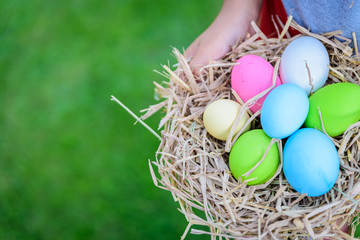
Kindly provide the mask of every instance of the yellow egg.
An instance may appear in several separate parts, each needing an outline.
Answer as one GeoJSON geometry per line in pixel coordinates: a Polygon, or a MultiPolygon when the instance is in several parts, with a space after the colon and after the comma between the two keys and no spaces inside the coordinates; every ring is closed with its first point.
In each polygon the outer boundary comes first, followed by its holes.
{"type": "MultiPolygon", "coordinates": [[[[203,119],[204,125],[209,134],[218,139],[222,140],[226,140],[233,124],[236,118],[239,113],[241,108],[240,104],[234,101],[226,99],[221,99],[215,101],[208,105],[203,114],[203,119]]],[[[242,128],[249,118],[248,112],[245,112],[236,129],[234,135],[239,132],[241,128],[242,128]]],[[[250,125],[248,125],[244,131],[244,132],[250,129],[250,125]]]]}

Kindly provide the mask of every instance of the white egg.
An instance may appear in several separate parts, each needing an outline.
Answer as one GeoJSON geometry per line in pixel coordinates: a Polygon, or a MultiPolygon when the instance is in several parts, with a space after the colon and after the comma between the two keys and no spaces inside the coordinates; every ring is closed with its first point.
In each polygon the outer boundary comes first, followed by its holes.
{"type": "Polygon", "coordinates": [[[329,75],[329,55],[324,45],[318,40],[312,37],[300,37],[289,44],[284,51],[281,58],[280,69],[280,76],[282,83],[292,83],[297,85],[304,89],[308,95],[323,87],[329,75]]]}
{"type": "MultiPolygon", "coordinates": [[[[239,113],[241,108],[240,104],[234,101],[226,99],[219,99],[209,104],[205,110],[203,115],[203,119],[204,125],[207,131],[214,137],[221,140],[226,140],[233,124],[236,118],[239,113]]],[[[250,117],[246,111],[236,129],[235,134],[239,132],[250,117]]],[[[246,131],[250,129],[250,125],[244,130],[246,131]]]]}

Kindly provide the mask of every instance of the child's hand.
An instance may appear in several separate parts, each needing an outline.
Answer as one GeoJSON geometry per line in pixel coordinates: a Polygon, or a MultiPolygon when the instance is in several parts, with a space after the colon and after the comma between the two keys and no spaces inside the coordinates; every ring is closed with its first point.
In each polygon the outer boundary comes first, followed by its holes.
{"type": "Polygon", "coordinates": [[[189,46],[185,52],[185,58],[192,58],[190,64],[192,68],[197,69],[202,66],[208,64],[210,59],[216,60],[221,58],[229,51],[231,46],[235,44],[240,38],[244,38],[249,30],[251,21],[257,21],[263,0],[224,0],[223,6],[220,12],[212,24],[189,46]]]}

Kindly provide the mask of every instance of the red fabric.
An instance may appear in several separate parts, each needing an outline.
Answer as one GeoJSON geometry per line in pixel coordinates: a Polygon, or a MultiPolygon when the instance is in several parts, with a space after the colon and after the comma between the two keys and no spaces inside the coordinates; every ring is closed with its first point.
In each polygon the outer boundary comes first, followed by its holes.
{"type": "MultiPolygon", "coordinates": [[[[275,22],[277,22],[274,15],[278,15],[281,21],[285,24],[287,20],[287,15],[284,7],[281,0],[264,0],[263,3],[260,14],[259,22],[259,26],[260,28],[266,36],[271,37],[276,37],[276,30],[274,26],[274,24],[271,18],[272,14],[274,17],[275,22]]],[[[298,34],[299,33],[295,30],[289,27],[289,33],[293,36],[298,34]]]]}

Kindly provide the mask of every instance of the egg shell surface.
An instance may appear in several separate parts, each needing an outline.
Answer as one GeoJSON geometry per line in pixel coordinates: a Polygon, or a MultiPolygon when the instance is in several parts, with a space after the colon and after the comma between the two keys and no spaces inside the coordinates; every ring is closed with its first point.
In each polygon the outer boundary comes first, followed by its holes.
{"type": "MultiPolygon", "coordinates": [[[[237,60],[238,65],[235,65],[232,70],[231,77],[231,84],[232,88],[239,96],[244,102],[246,102],[260,93],[264,91],[273,85],[273,80],[272,80],[274,68],[270,63],[263,58],[259,56],[253,55],[246,55],[237,60]]],[[[257,112],[261,107],[265,99],[266,95],[256,101],[250,108],[253,113],[257,112]]],[[[279,76],[276,76],[276,86],[280,85],[281,83],[279,76]]]]}
{"type": "Polygon", "coordinates": [[[305,91],[296,85],[287,83],[289,84],[283,84],[274,89],[266,98],[263,104],[261,115],[261,121],[262,127],[268,136],[272,138],[276,138],[281,139],[285,138],[289,136],[301,127],[305,120],[307,116],[309,108],[309,102],[308,97],[305,91]]]}
{"type": "Polygon", "coordinates": [[[322,195],[328,192],[334,185],[338,177],[340,169],[340,163],[336,148],[332,141],[325,134],[318,130],[310,128],[303,128],[294,133],[287,141],[284,148],[283,163],[283,170],[286,178],[290,185],[298,192],[302,194],[306,194],[311,197],[314,197],[322,195]]]}
{"type": "Polygon", "coordinates": [[[313,94],[309,99],[310,106],[309,109],[309,113],[305,121],[305,127],[322,129],[321,118],[323,122],[325,130],[329,136],[334,137],[343,134],[349,126],[360,120],[360,86],[352,83],[335,83],[322,88],[313,94]],[[321,112],[321,117],[320,119],[319,108],[321,112]]]}
{"type": "Polygon", "coordinates": [[[360,213],[358,213],[353,219],[351,225],[351,232],[355,232],[354,233],[353,237],[356,239],[359,239],[360,237],[360,213]]]}
{"type": "Polygon", "coordinates": [[[328,77],[329,71],[329,67],[330,62],[328,53],[324,45],[318,40],[312,37],[305,36],[294,40],[286,47],[281,57],[280,68],[279,70],[282,83],[292,83],[297,85],[304,89],[309,96],[311,91],[314,92],[321,88],[325,83],[328,77]],[[308,77],[310,73],[311,78],[308,77]]]}
{"type": "MultiPolygon", "coordinates": [[[[241,109],[241,105],[233,100],[225,99],[219,99],[209,104],[206,108],[203,115],[203,119],[204,125],[207,131],[214,137],[221,140],[226,140],[233,124],[235,120],[241,109]]],[[[235,131],[235,134],[239,132],[249,118],[248,112],[245,112],[238,125],[235,131]]],[[[244,131],[250,130],[250,124],[249,124],[244,131]]]]}
{"type": "Polygon", "coordinates": [[[268,137],[263,130],[259,129],[254,129],[256,130],[251,130],[245,133],[238,138],[234,144],[230,152],[229,159],[229,166],[231,171],[233,175],[236,179],[249,180],[248,185],[256,185],[265,183],[274,176],[280,162],[279,150],[278,149],[277,144],[273,144],[270,148],[265,158],[261,164],[247,177],[242,175],[249,171],[261,160],[269,145],[272,139],[268,137]]]}

